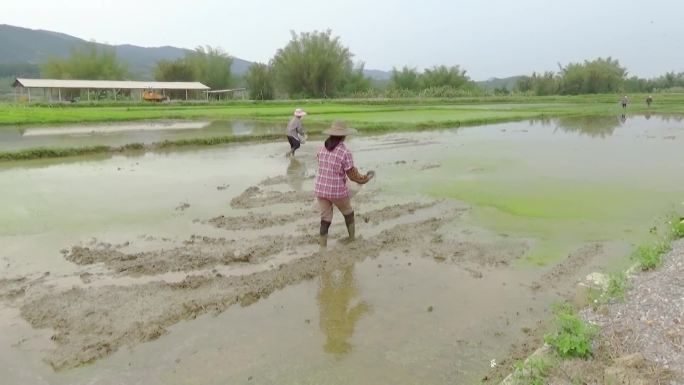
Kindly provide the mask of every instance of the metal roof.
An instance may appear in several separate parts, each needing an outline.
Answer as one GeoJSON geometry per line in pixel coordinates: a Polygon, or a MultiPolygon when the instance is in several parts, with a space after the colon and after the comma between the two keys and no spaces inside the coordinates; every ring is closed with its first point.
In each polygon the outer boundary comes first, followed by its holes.
{"type": "Polygon", "coordinates": [[[70,80],[48,79],[31,79],[17,78],[13,86],[16,87],[33,88],[92,89],[129,89],[182,90],[208,90],[211,88],[199,82],[167,82],[145,81],[120,81],[98,80],[70,80]]]}

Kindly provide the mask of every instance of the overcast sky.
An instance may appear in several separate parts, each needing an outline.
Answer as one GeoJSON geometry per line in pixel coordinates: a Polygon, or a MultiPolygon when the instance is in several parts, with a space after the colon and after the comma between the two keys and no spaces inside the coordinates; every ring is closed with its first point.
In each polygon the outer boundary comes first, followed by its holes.
{"type": "Polygon", "coordinates": [[[268,61],[277,50],[290,40],[290,31],[332,30],[355,55],[355,60],[366,62],[366,68],[387,70],[405,65],[421,69],[439,64],[461,65],[474,80],[530,73],[534,71],[557,70],[558,65],[606,56],[617,58],[633,74],[647,77],[659,75],[667,71],[684,72],[684,1],[680,0],[416,0],[236,0],[68,0],[2,0],[0,23],[67,33],[84,39],[113,44],[127,43],[145,46],[169,45],[188,48],[206,44],[222,47],[233,56],[252,61],[268,61]]]}

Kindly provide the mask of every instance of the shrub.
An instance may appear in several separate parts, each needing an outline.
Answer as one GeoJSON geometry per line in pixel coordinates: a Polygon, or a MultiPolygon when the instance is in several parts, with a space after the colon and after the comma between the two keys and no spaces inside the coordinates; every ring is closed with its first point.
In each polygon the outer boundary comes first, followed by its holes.
{"type": "Polygon", "coordinates": [[[561,357],[570,357],[587,358],[592,355],[592,342],[598,331],[596,326],[588,324],[579,317],[570,304],[565,303],[557,306],[555,323],[556,331],[550,334],[545,335],[544,339],[546,343],[553,347],[561,357]]]}

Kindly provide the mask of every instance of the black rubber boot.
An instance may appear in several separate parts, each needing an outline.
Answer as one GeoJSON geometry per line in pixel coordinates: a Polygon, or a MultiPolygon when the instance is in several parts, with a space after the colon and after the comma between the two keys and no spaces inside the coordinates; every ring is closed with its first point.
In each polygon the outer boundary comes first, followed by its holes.
{"type": "Polygon", "coordinates": [[[327,247],[327,241],[329,228],[331,224],[331,222],[321,220],[320,226],[319,245],[322,249],[327,247]]]}
{"type": "Polygon", "coordinates": [[[354,212],[344,216],[345,221],[349,236],[348,241],[350,242],[355,240],[355,227],[354,212]]]}

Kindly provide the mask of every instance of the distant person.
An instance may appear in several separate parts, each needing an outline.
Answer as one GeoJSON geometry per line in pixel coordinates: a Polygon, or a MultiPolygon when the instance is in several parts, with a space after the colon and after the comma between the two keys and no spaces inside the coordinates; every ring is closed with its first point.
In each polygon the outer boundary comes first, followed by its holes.
{"type": "Polygon", "coordinates": [[[308,114],[300,108],[297,108],[294,112],[294,116],[290,121],[287,126],[287,138],[291,148],[290,152],[288,152],[287,156],[294,156],[295,152],[301,145],[301,143],[305,136],[305,132],[302,126],[302,118],[308,114]]]}
{"type": "Polygon", "coordinates": [[[649,95],[646,99],[646,103],[648,107],[650,107],[653,101],[653,99],[651,95],[649,95]]]}
{"type": "Polygon", "coordinates": [[[629,102],[628,97],[625,95],[624,95],[621,100],[621,104],[623,109],[626,109],[629,102]]]}
{"type": "Polygon", "coordinates": [[[354,165],[351,152],[347,148],[344,143],[346,136],[353,134],[357,131],[348,127],[344,122],[337,120],[330,127],[322,133],[329,135],[317,154],[318,168],[314,192],[318,201],[321,216],[319,245],[323,248],[327,246],[328,231],[333,217],[333,206],[337,207],[344,217],[349,236],[348,241],[353,241],[355,237],[354,211],[351,205],[350,194],[346,181],[347,178],[358,184],[364,184],[371,180],[375,175],[374,171],[370,171],[365,175],[360,174],[354,165]]]}

